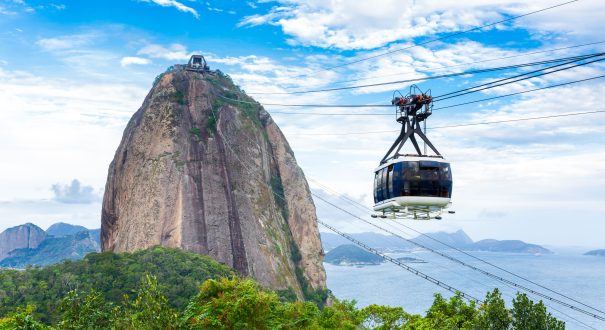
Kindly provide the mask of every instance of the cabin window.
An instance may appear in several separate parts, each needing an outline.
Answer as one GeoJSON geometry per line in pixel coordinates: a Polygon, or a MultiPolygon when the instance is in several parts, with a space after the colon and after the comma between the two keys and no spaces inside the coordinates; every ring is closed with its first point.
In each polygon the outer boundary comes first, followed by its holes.
{"type": "Polygon", "coordinates": [[[450,164],[432,161],[410,161],[395,164],[393,170],[389,173],[391,185],[388,190],[390,197],[399,196],[414,196],[437,197],[443,197],[447,198],[451,197],[452,184],[450,164]]]}
{"type": "Polygon", "coordinates": [[[392,164],[388,166],[387,175],[387,200],[388,198],[392,198],[396,195],[393,194],[393,171],[394,167],[392,164]]]}
{"type": "Polygon", "coordinates": [[[374,199],[375,203],[379,202],[380,200],[380,196],[379,192],[380,188],[380,171],[379,171],[375,173],[374,188],[374,199]]]}
{"type": "Polygon", "coordinates": [[[388,173],[387,168],[384,168],[380,171],[382,171],[382,186],[381,191],[382,189],[382,200],[384,200],[388,199],[388,173]]]}
{"type": "Polygon", "coordinates": [[[380,169],[376,174],[378,177],[378,201],[380,201],[384,200],[384,198],[382,194],[383,190],[382,184],[383,186],[382,173],[382,169],[380,169]]]}

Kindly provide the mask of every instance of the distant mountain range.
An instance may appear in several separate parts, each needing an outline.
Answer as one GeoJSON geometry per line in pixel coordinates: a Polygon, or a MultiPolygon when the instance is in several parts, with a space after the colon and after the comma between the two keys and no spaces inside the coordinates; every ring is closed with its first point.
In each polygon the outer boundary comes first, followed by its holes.
{"type": "MultiPolygon", "coordinates": [[[[419,236],[411,239],[411,241],[436,249],[446,250],[451,248],[435,242],[438,241],[442,242],[452,247],[468,251],[510,252],[515,253],[546,254],[551,254],[551,251],[539,245],[531,244],[518,240],[501,240],[487,239],[474,242],[462,229],[452,233],[440,232],[425,234],[435,240],[423,236],[419,236]]],[[[365,233],[351,234],[354,238],[370,246],[381,250],[394,251],[410,251],[419,248],[414,244],[391,235],[386,235],[370,232],[365,233]]],[[[325,250],[329,251],[341,245],[350,244],[350,241],[336,234],[330,233],[321,233],[322,244],[325,250]]]]}
{"type": "Polygon", "coordinates": [[[594,250],[586,252],[584,255],[597,256],[605,257],[605,249],[597,249],[599,250],[594,250]]]}
{"type": "MultiPolygon", "coordinates": [[[[23,268],[30,266],[42,266],[56,263],[66,259],[82,259],[87,253],[100,251],[100,229],[91,230],[81,226],[59,222],[51,226],[45,231],[36,225],[28,223],[7,229],[0,234],[0,267],[23,268]]],[[[538,245],[526,243],[518,240],[501,240],[488,239],[474,242],[462,229],[452,233],[440,232],[426,234],[434,239],[456,248],[471,251],[509,252],[516,253],[548,254],[553,252],[538,245]]],[[[375,248],[385,251],[409,251],[419,248],[413,244],[394,236],[370,232],[351,235],[355,238],[375,248]]],[[[321,233],[322,247],[328,252],[342,245],[348,245],[352,243],[339,235],[329,233],[321,233]]],[[[426,237],[420,236],[410,240],[437,249],[450,249],[426,237]]],[[[605,250],[596,250],[585,253],[589,255],[605,256],[605,250]]],[[[357,252],[351,252],[349,246],[346,256],[362,256],[357,252]]],[[[351,260],[352,263],[366,261],[365,256],[359,260],[351,260]]],[[[331,256],[326,255],[326,262],[330,262],[331,256]]]]}
{"type": "Polygon", "coordinates": [[[385,260],[383,258],[367,251],[355,245],[351,244],[347,244],[345,245],[341,245],[329,251],[326,255],[324,261],[331,264],[338,265],[376,265],[381,263],[385,260]]]}
{"type": "Polygon", "coordinates": [[[0,234],[0,267],[23,268],[30,266],[42,266],[56,263],[66,259],[82,259],[87,253],[100,251],[100,229],[90,230],[84,227],[65,223],[57,223],[50,226],[46,232],[34,224],[29,223],[7,229],[0,234]]]}

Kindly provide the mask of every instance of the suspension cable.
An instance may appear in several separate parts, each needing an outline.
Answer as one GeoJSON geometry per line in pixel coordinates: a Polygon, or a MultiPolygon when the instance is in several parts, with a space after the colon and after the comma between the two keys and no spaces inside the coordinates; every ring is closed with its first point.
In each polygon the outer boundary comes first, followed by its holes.
{"type": "MultiPolygon", "coordinates": [[[[524,57],[528,56],[533,55],[577,48],[596,45],[605,43],[605,40],[600,41],[575,45],[563,47],[547,49],[543,50],[524,53],[514,55],[491,58],[469,62],[460,63],[460,64],[441,66],[430,68],[434,72],[445,71],[444,69],[466,66],[488,62],[504,60],[513,58],[524,57]]],[[[409,72],[402,72],[398,73],[385,75],[370,76],[365,78],[350,79],[332,82],[332,84],[339,84],[353,82],[364,81],[382,78],[399,76],[409,74],[409,72]]],[[[247,94],[256,94],[250,92],[247,94]]]]}
{"type": "MultiPolygon", "coordinates": [[[[235,99],[218,94],[220,98],[230,101],[247,104],[270,106],[291,107],[306,107],[329,108],[368,108],[387,107],[391,107],[394,105],[386,104],[354,104],[350,105],[344,104],[336,105],[338,104],[295,104],[273,103],[262,103],[235,99]]],[[[523,94],[557,87],[603,78],[605,77],[605,75],[600,75],[598,76],[562,83],[538,88],[517,92],[497,96],[470,101],[457,104],[433,108],[433,110],[439,110],[456,107],[491,100],[523,94]]]]}
{"type": "MultiPolygon", "coordinates": [[[[595,328],[568,314],[559,309],[554,307],[548,302],[543,302],[545,306],[563,315],[571,321],[573,321],[586,328],[596,330],[595,328]]],[[[349,198],[344,195],[339,194],[339,198],[342,198],[347,201],[353,206],[358,208],[365,212],[369,208],[349,198]]],[[[308,179],[316,183],[316,184],[334,192],[334,190],[310,178],[308,179]]],[[[501,283],[505,286],[513,290],[517,290],[515,287],[506,283],[501,283]]],[[[512,300],[514,297],[502,290],[502,294],[509,297],[512,300]]],[[[484,283],[478,282],[479,283],[483,285],[489,286],[484,283]]],[[[389,224],[386,220],[384,224],[389,224]]],[[[438,263],[436,264],[442,268],[444,266],[440,266],[438,263]]],[[[390,226],[392,227],[395,225],[391,224],[390,226]]],[[[400,232],[404,233],[400,228],[400,232]]],[[[462,276],[468,279],[466,276],[460,275],[462,276]]],[[[436,261],[431,261],[434,263],[436,261]]],[[[473,282],[477,282],[476,280],[473,282]]],[[[452,271],[451,269],[448,270],[452,271]]]]}
{"type": "MultiPolygon", "coordinates": [[[[312,178],[308,178],[308,179],[321,187],[338,195],[338,198],[342,199],[363,212],[370,210],[368,207],[342,194],[312,178]]],[[[547,307],[560,313],[566,317],[589,329],[596,329],[572,316],[550,305],[546,301],[544,303],[547,307]]],[[[414,229],[399,222],[392,222],[395,223],[390,227],[394,227],[394,224],[400,224],[400,225],[413,231],[422,236],[427,236],[431,239],[453,249],[458,250],[458,248],[449,246],[449,245],[442,242],[435,238],[414,229]]],[[[502,268],[500,269],[506,272],[518,277],[536,285],[560,295],[587,307],[594,309],[594,308],[584,304],[571,298],[549,289],[531,281],[506,270],[502,268]]],[[[477,257],[470,255],[472,257],[494,267],[499,268],[499,267],[477,257]]],[[[512,289],[516,288],[506,283],[502,283],[506,286],[512,289]]],[[[465,252],[460,250],[460,252],[467,254],[465,252]]],[[[502,295],[506,294],[503,290],[502,295]]],[[[511,299],[514,297],[508,295],[511,299]]],[[[399,232],[403,232],[400,228],[399,232]]],[[[600,312],[600,310],[596,309],[595,310],[600,312]]]]}
{"type": "MultiPolygon", "coordinates": [[[[567,65],[577,61],[571,61],[541,69],[502,79],[467,88],[457,91],[444,94],[433,98],[434,102],[440,101],[451,98],[473,93],[480,91],[497,87],[517,82],[542,76],[586,65],[605,60],[605,58],[598,58],[594,60],[565,67],[567,65]],[[565,66],[553,71],[543,72],[543,71],[558,67],[565,66]],[[534,74],[538,72],[542,73],[534,74]]],[[[594,57],[598,56],[602,57],[605,53],[602,53],[594,57]]]]}
{"type": "Polygon", "coordinates": [[[482,305],[482,301],[451,286],[430,276],[415,269],[398,260],[380,252],[376,249],[369,246],[347,234],[342,232],[320,220],[321,219],[317,219],[317,222],[330,230],[352,242],[370,252],[418,276],[430,282],[451,292],[455,294],[457,293],[467,300],[476,302],[482,305]]]}
{"type": "Polygon", "coordinates": [[[457,107],[475,103],[487,101],[496,99],[518,95],[532,92],[554,88],[569,85],[593,80],[603,78],[605,78],[605,75],[597,76],[578,80],[547,86],[528,90],[516,92],[511,93],[497,96],[485,98],[477,100],[465,102],[457,104],[439,107],[433,108],[433,110],[441,110],[449,108],[457,107]]]}
{"type": "Polygon", "coordinates": [[[383,86],[397,84],[435,79],[448,78],[459,76],[476,74],[502,71],[527,67],[561,62],[573,60],[572,62],[578,61],[593,57],[597,55],[602,55],[605,53],[594,53],[592,54],[588,54],[555,59],[532,62],[520,64],[497,67],[471,70],[454,73],[421,77],[378,83],[339,87],[309,90],[285,92],[247,92],[247,94],[260,95],[289,95],[315,93],[356,89],[371,87],[383,86]]]}
{"type": "MultiPolygon", "coordinates": [[[[458,248],[419,231],[401,222],[394,222],[394,223],[414,232],[419,235],[427,238],[440,244],[463,254],[471,258],[481,262],[504,272],[508,274],[530,283],[548,291],[570,300],[583,306],[605,315],[605,312],[601,310],[581,302],[573,298],[549,288],[533,281],[523,276],[516,274],[486,260],[469,253],[458,248]]],[[[356,201],[349,198],[345,195],[340,194],[333,189],[322,184],[316,180],[310,178],[308,179],[324,188],[337,194],[341,198],[347,201],[352,205],[363,211],[372,211],[372,210],[356,201]]]]}
{"type": "Polygon", "coordinates": [[[404,237],[396,233],[362,218],[344,209],[316,194],[312,192],[313,196],[339,210],[372,226],[410,243],[462,265],[466,267],[481,273],[489,277],[508,284],[540,297],[556,303],[602,321],[605,321],[605,317],[593,313],[568,303],[552,297],[522,285],[516,283],[497,275],[496,275],[472,265],[422,244],[404,237]]]}
{"type": "MultiPolygon", "coordinates": [[[[527,121],[539,120],[557,118],[563,117],[580,116],[601,113],[605,113],[605,110],[596,110],[592,111],[588,111],[544,116],[522,118],[503,120],[472,123],[468,123],[431,127],[427,127],[428,130],[453,128],[485,125],[489,125],[505,123],[527,121]]],[[[382,131],[364,131],[333,133],[308,133],[292,134],[296,136],[315,136],[313,135],[322,136],[356,135],[377,134],[400,132],[398,130],[384,130],[382,131]]]]}

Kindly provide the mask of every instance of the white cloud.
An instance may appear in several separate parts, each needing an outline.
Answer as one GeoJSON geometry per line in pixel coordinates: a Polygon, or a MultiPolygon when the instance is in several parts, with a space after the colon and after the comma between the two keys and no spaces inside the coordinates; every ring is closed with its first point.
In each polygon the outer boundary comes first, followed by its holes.
{"type": "MultiPolygon", "coordinates": [[[[220,57],[210,54],[206,58],[209,64],[218,63],[229,66],[227,73],[246,91],[266,94],[257,94],[251,95],[258,101],[264,103],[284,103],[284,95],[272,94],[285,92],[289,90],[302,90],[321,87],[334,81],[340,77],[339,73],[327,71],[315,74],[309,74],[318,69],[321,59],[309,57],[305,62],[299,62],[295,65],[282,64],[268,57],[254,55],[235,57],[220,57]]],[[[288,103],[309,103],[334,102],[339,99],[336,93],[318,93],[312,94],[288,95],[288,103]]]]}
{"type": "Polygon", "coordinates": [[[62,11],[60,10],[65,10],[66,8],[67,7],[63,4],[58,4],[52,3],[54,4],[50,4],[50,6],[57,10],[62,11]]]}
{"type": "Polygon", "coordinates": [[[181,44],[176,43],[166,47],[156,44],[150,44],[144,47],[137,52],[138,55],[144,55],[148,56],[152,58],[158,58],[173,61],[183,61],[188,60],[193,53],[188,52],[186,47],[181,44]]]}
{"type": "Polygon", "coordinates": [[[106,179],[107,168],[119,143],[125,124],[140,105],[149,88],[134,85],[117,83],[112,84],[37,76],[25,72],[3,71],[0,67],[0,97],[3,101],[3,109],[0,113],[0,141],[12,141],[0,144],[0,153],[8,155],[0,164],[0,200],[10,201],[17,200],[48,199],[53,198],[48,188],[57,182],[68,182],[76,177],[97,187],[103,187],[106,179]]]}
{"type": "Polygon", "coordinates": [[[93,34],[76,34],[74,35],[70,35],[58,37],[50,38],[43,38],[38,40],[36,44],[40,46],[43,50],[51,52],[62,51],[73,49],[88,45],[97,37],[93,34]]]}
{"type": "Polygon", "coordinates": [[[329,48],[334,47],[344,49],[372,49],[389,43],[432,34],[439,32],[448,32],[479,24],[487,20],[496,20],[501,17],[494,9],[497,4],[492,3],[488,5],[475,3],[464,5],[459,2],[402,1],[396,0],[360,1],[352,2],[348,1],[294,0],[282,1],[267,14],[250,16],[243,19],[240,25],[245,26],[249,25],[270,24],[280,26],[285,34],[292,36],[291,43],[329,48]]]}
{"type": "Polygon", "coordinates": [[[173,7],[182,12],[191,13],[194,17],[199,18],[199,16],[198,12],[194,9],[190,7],[185,5],[182,3],[175,0],[141,0],[141,1],[154,3],[163,7],[173,7]]]}
{"type": "Polygon", "coordinates": [[[151,60],[145,58],[137,57],[123,57],[120,62],[121,66],[124,67],[131,65],[146,65],[151,63],[151,60]]]}
{"type": "Polygon", "coordinates": [[[75,179],[68,185],[53,184],[51,188],[54,194],[54,200],[61,203],[70,204],[88,204],[100,201],[100,196],[94,192],[94,188],[91,186],[82,186],[79,180],[75,179]]]}
{"type": "Polygon", "coordinates": [[[3,6],[0,6],[0,14],[3,15],[12,16],[18,14],[14,11],[10,10],[3,6]]]}
{"type": "MultiPolygon", "coordinates": [[[[552,1],[543,0],[528,2],[513,0],[497,0],[488,2],[476,0],[464,1],[394,0],[359,1],[278,0],[276,5],[268,13],[246,17],[240,22],[240,26],[252,26],[264,24],[279,26],[285,34],[291,36],[290,43],[315,46],[326,48],[355,49],[373,49],[394,42],[408,41],[416,37],[459,31],[501,20],[508,15],[517,15],[552,6],[552,1]]],[[[530,28],[543,36],[549,33],[584,35],[600,38],[599,33],[594,27],[600,24],[600,14],[605,6],[601,0],[586,0],[543,12],[514,22],[514,26],[530,28]]],[[[497,26],[501,29],[506,27],[497,26]]]]}

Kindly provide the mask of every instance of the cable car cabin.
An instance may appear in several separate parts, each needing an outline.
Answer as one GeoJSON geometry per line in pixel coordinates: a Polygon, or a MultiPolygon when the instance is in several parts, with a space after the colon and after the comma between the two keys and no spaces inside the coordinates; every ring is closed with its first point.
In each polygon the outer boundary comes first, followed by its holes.
{"type": "Polygon", "coordinates": [[[414,156],[404,156],[396,159],[392,159],[375,169],[374,190],[375,211],[383,213],[383,217],[387,216],[392,218],[439,219],[442,210],[449,206],[452,192],[452,176],[450,164],[440,157],[414,156]]]}

